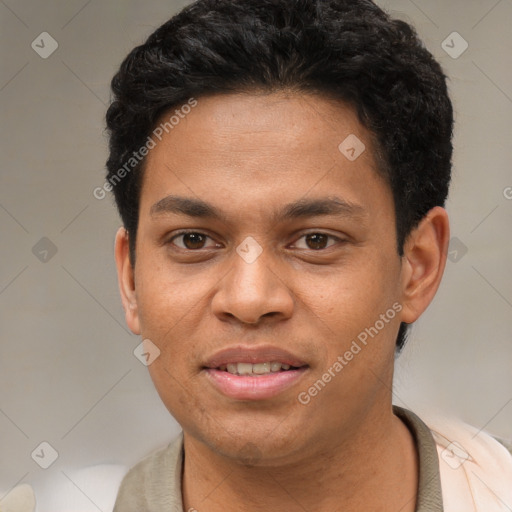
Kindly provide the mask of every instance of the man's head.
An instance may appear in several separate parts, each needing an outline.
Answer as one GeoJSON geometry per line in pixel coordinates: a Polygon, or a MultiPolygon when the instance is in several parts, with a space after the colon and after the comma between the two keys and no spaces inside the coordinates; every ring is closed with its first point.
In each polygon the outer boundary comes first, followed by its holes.
{"type": "Polygon", "coordinates": [[[433,299],[444,269],[448,239],[448,223],[444,206],[450,178],[452,111],[442,70],[405,23],[391,19],[370,1],[232,1],[197,1],[157,30],[145,44],[131,51],[113,82],[114,99],[107,116],[111,139],[108,172],[125,229],[118,233],[116,253],[122,295],[130,328],[155,344],[162,353],[149,368],[162,399],[185,430],[227,456],[240,452],[246,442],[268,441],[262,452],[280,458],[304,450],[342,428],[349,430],[371,410],[390,399],[395,344],[402,347],[406,325],[415,321],[433,299]],[[265,362],[280,361],[293,367],[263,387],[227,371],[244,372],[249,361],[261,364],[250,371],[266,372],[265,362]]]}
{"type": "MultiPolygon", "coordinates": [[[[313,92],[345,102],[353,107],[374,142],[374,157],[378,164],[376,169],[390,185],[394,200],[398,255],[402,255],[405,238],[432,207],[444,205],[450,181],[453,117],[444,77],[439,65],[422,45],[410,26],[399,20],[392,20],[370,1],[265,0],[256,2],[233,2],[227,0],[195,2],[161,27],[143,44],[129,54],[112,83],[114,98],[106,119],[111,137],[107,179],[113,186],[115,198],[124,224],[130,235],[131,258],[134,264],[141,187],[145,163],[139,152],[150,136],[157,142],[159,120],[165,112],[183,115],[180,106],[203,96],[248,90],[313,92]]],[[[396,348],[401,349],[405,341],[406,327],[403,323],[398,336],[396,348]]],[[[175,124],[167,119],[166,132],[175,124]]]]}

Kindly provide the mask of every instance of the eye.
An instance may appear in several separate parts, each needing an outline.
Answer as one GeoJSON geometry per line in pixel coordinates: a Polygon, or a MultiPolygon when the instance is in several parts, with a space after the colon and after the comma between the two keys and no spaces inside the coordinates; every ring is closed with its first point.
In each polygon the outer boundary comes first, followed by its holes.
{"type": "Polygon", "coordinates": [[[195,250],[207,248],[212,247],[218,247],[219,245],[208,236],[202,233],[198,232],[182,232],[172,237],[169,242],[173,243],[173,244],[182,249],[189,250],[195,250]],[[212,242],[209,246],[205,245],[208,239],[212,242]]]}
{"type": "Polygon", "coordinates": [[[320,250],[325,249],[329,247],[338,241],[342,241],[342,240],[334,236],[323,233],[307,233],[298,239],[300,240],[304,239],[306,245],[301,247],[297,241],[294,245],[296,248],[303,249],[320,250]],[[328,244],[329,239],[333,240],[333,243],[328,244]]]}

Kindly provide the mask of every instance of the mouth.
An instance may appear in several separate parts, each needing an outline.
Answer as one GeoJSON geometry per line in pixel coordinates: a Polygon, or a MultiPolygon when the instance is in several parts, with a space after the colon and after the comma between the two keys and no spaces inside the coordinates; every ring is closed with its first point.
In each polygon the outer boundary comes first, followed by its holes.
{"type": "Polygon", "coordinates": [[[289,364],[277,361],[257,363],[257,364],[241,362],[224,364],[214,369],[227,372],[233,375],[244,376],[261,376],[280,372],[297,370],[305,366],[293,366],[289,364]]]}
{"type": "Polygon", "coordinates": [[[295,386],[309,368],[308,364],[286,351],[275,347],[243,347],[239,346],[231,349],[223,350],[212,357],[202,369],[209,382],[218,392],[227,397],[238,400],[263,400],[272,398],[295,386]]]}

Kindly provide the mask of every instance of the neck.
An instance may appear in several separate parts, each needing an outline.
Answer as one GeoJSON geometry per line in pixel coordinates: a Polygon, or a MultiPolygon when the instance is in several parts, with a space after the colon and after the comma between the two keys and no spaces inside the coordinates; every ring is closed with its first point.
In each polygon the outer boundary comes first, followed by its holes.
{"type": "Polygon", "coordinates": [[[329,444],[305,455],[280,464],[248,466],[213,452],[202,442],[184,433],[185,458],[182,487],[184,511],[237,512],[242,509],[247,512],[260,512],[270,510],[285,510],[291,512],[309,510],[320,512],[337,510],[342,503],[344,512],[358,512],[362,510],[414,512],[415,508],[418,482],[418,463],[416,449],[412,435],[404,424],[390,410],[369,417],[345,439],[340,436],[329,444]]]}

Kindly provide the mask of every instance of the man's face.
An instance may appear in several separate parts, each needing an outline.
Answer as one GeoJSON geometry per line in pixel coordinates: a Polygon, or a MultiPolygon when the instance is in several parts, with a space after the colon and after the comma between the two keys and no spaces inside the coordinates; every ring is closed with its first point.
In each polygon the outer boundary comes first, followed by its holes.
{"type": "Polygon", "coordinates": [[[130,327],[157,346],[162,353],[148,368],[163,402],[188,435],[224,455],[238,458],[255,444],[257,456],[271,464],[279,460],[292,460],[313,450],[327,449],[340,434],[354,432],[369,414],[377,417],[389,408],[395,341],[401,318],[399,312],[403,284],[401,262],[396,250],[395,217],[391,189],[377,173],[370,138],[350,107],[313,96],[279,93],[264,95],[228,95],[198,98],[198,104],[148,154],[141,195],[134,275],[135,300],[130,327]],[[355,160],[363,142],[366,148],[355,160]],[[268,365],[287,362],[293,366],[268,365]]]}

